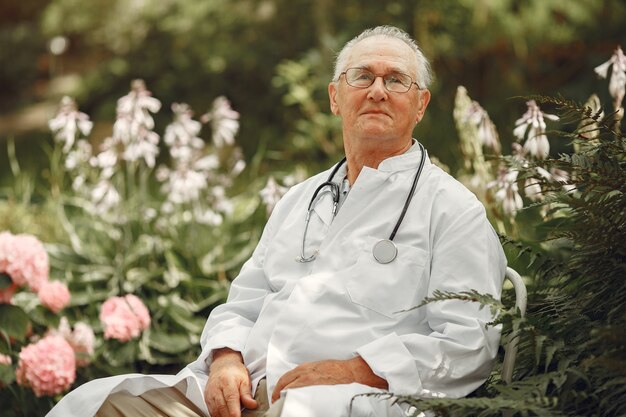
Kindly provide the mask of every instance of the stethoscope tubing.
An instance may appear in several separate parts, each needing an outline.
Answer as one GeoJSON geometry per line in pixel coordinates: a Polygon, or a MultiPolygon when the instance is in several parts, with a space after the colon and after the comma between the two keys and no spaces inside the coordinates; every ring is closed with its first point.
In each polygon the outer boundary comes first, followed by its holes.
{"type": "MultiPolygon", "coordinates": [[[[310,221],[311,212],[314,204],[321,190],[326,187],[330,187],[333,200],[333,218],[337,211],[340,197],[339,186],[332,181],[339,169],[346,161],[346,156],[334,167],[326,181],[318,186],[314,192],[307,209],[307,214],[305,220],[305,228],[303,234],[301,255],[295,259],[299,262],[305,263],[313,261],[316,257],[318,252],[317,249],[310,257],[305,257],[306,238],[310,221]]],[[[382,263],[388,263],[394,260],[397,253],[397,249],[393,241],[402,222],[405,216],[411,201],[415,193],[417,184],[425,163],[426,153],[422,144],[418,143],[421,153],[420,163],[413,179],[412,184],[399,217],[388,239],[384,239],[378,242],[377,246],[381,243],[386,243],[392,246],[393,256],[382,260],[376,255],[376,246],[373,253],[376,260],[382,263]]]]}
{"type": "Polygon", "coordinates": [[[420,164],[414,177],[410,191],[407,197],[401,213],[392,232],[389,237],[389,240],[393,242],[399,228],[405,216],[416,189],[417,184],[425,163],[425,150],[422,144],[418,143],[420,148],[421,154],[420,164]]]}

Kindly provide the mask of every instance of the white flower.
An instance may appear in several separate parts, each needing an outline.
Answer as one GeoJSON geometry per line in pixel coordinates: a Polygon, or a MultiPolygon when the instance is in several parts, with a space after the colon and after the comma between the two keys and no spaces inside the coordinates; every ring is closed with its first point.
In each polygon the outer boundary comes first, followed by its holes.
{"type": "Polygon", "coordinates": [[[472,101],[470,106],[467,108],[466,121],[467,121],[476,126],[478,139],[480,140],[481,144],[492,149],[498,154],[500,151],[500,144],[499,137],[494,124],[486,111],[482,108],[478,102],[472,101]]]}
{"type": "Polygon", "coordinates": [[[150,113],[156,113],[160,108],[160,103],[157,99],[153,98],[142,80],[134,80],[132,84],[132,92],[118,100],[116,121],[113,127],[113,134],[109,148],[117,147],[119,143],[123,145],[122,158],[127,161],[132,162],[143,159],[150,168],[154,167],[158,150],[159,135],[153,131],[154,122],[150,113]]]}
{"type": "Polygon", "coordinates": [[[193,113],[187,104],[183,103],[174,103],[171,108],[174,113],[174,121],[166,127],[164,138],[164,142],[171,147],[185,146],[200,149],[204,147],[204,141],[198,135],[201,129],[201,123],[192,119],[193,113]]]}
{"type": "Polygon", "coordinates": [[[524,190],[525,194],[530,200],[535,201],[541,201],[544,197],[540,182],[537,178],[526,178],[524,185],[524,190]]]}
{"type": "Polygon", "coordinates": [[[92,148],[90,144],[85,140],[80,139],[76,143],[76,147],[67,154],[64,165],[67,170],[71,171],[89,162],[92,154],[92,148]]]}
{"type": "Polygon", "coordinates": [[[230,174],[233,176],[237,176],[238,175],[245,169],[246,165],[245,161],[243,159],[239,159],[234,165],[232,169],[230,174]]]}
{"type": "Polygon", "coordinates": [[[116,166],[118,161],[118,157],[115,148],[110,145],[113,143],[112,138],[107,138],[104,143],[102,147],[103,150],[97,155],[94,157],[90,158],[90,166],[101,169],[100,176],[103,179],[108,179],[112,177],[115,171],[116,166]]]}
{"type": "Polygon", "coordinates": [[[213,226],[219,226],[223,221],[223,217],[219,214],[208,208],[204,209],[198,208],[194,209],[193,217],[198,223],[205,224],[213,226]]]}
{"type": "Polygon", "coordinates": [[[148,129],[154,128],[154,122],[150,114],[158,112],[161,106],[160,101],[153,97],[151,92],[147,90],[144,80],[134,80],[131,84],[131,92],[118,100],[117,107],[117,113],[121,116],[128,116],[135,124],[143,125],[148,129]]]}
{"type": "Polygon", "coordinates": [[[86,366],[90,361],[90,359],[94,352],[95,336],[92,327],[83,322],[76,322],[73,331],[66,317],[62,317],[57,330],[49,333],[61,335],[71,346],[76,356],[77,366],[86,366]]]}
{"type": "Polygon", "coordinates": [[[217,147],[222,147],[227,144],[230,145],[234,144],[234,138],[239,128],[239,113],[231,109],[230,103],[223,95],[215,99],[210,111],[201,117],[201,121],[204,123],[211,122],[211,125],[213,133],[213,141],[217,147]]]}
{"type": "Polygon", "coordinates": [[[597,119],[598,121],[604,117],[604,112],[600,109],[602,109],[600,99],[596,94],[592,94],[588,100],[584,105],[589,108],[591,115],[597,115],[597,118],[595,120],[591,117],[584,117],[581,121],[578,126],[578,132],[581,137],[589,140],[596,139],[599,135],[597,119]]]}
{"type": "Polygon", "coordinates": [[[217,169],[219,166],[219,161],[218,156],[210,154],[212,155],[207,155],[193,162],[192,166],[195,170],[204,171],[211,171],[217,169]]]}
{"type": "Polygon", "coordinates": [[[109,212],[119,204],[121,198],[114,186],[108,180],[101,180],[91,192],[91,201],[94,205],[96,214],[105,214],[109,212]]]}
{"type": "Polygon", "coordinates": [[[614,100],[615,106],[616,109],[620,107],[625,95],[626,85],[626,57],[619,45],[609,60],[595,68],[594,71],[602,78],[607,78],[608,74],[608,69],[612,64],[612,72],[609,83],[609,91],[614,100]]]}
{"type": "Polygon", "coordinates": [[[500,170],[498,177],[495,181],[490,182],[487,186],[489,188],[498,188],[494,195],[494,198],[501,203],[503,212],[510,215],[514,215],[519,210],[523,207],[523,201],[519,193],[517,182],[518,171],[504,168],[500,170]]]}
{"type": "Polygon", "coordinates": [[[122,158],[127,161],[133,162],[143,158],[146,164],[152,169],[155,165],[155,159],[159,152],[158,144],[159,138],[158,134],[152,131],[142,129],[136,140],[133,141],[127,145],[123,153],[122,158]]]}
{"type": "Polygon", "coordinates": [[[157,212],[154,208],[148,207],[149,208],[145,208],[144,211],[143,216],[144,214],[144,219],[149,222],[150,221],[156,218],[158,213],[157,212]]]}
{"type": "Polygon", "coordinates": [[[521,141],[526,137],[526,141],[523,146],[525,151],[532,156],[538,159],[545,159],[549,153],[549,143],[545,133],[546,125],[543,117],[553,120],[559,120],[558,116],[547,114],[542,112],[534,100],[531,100],[526,103],[528,108],[525,114],[515,122],[516,127],[512,133],[521,141]]]}
{"type": "Polygon", "coordinates": [[[226,214],[232,214],[234,207],[232,202],[227,198],[225,190],[222,186],[214,186],[211,191],[211,194],[214,200],[213,205],[214,208],[219,211],[226,214]]]}
{"type": "Polygon", "coordinates": [[[572,184],[567,184],[570,180],[570,176],[568,172],[558,168],[554,167],[550,169],[550,173],[552,180],[562,185],[563,189],[569,192],[575,190],[576,186],[572,184]]]}
{"type": "Polygon", "coordinates": [[[80,191],[85,183],[86,180],[84,176],[80,175],[77,175],[72,182],[72,189],[77,192],[80,191]]]}
{"type": "Polygon", "coordinates": [[[163,185],[162,190],[167,196],[167,199],[174,204],[183,204],[199,200],[201,190],[204,190],[208,185],[206,177],[203,173],[190,170],[183,170],[179,171],[171,171],[167,182],[163,185]]]}
{"type": "Polygon", "coordinates": [[[75,102],[72,98],[66,96],[61,99],[59,110],[53,119],[49,120],[48,124],[50,129],[55,135],[55,141],[64,142],[63,151],[65,154],[71,149],[79,133],[86,137],[90,134],[93,124],[85,113],[79,112],[75,102]]]}
{"type": "Polygon", "coordinates": [[[268,215],[272,212],[277,203],[288,190],[289,189],[278,184],[272,176],[270,176],[266,185],[260,192],[261,198],[267,209],[268,215]]]}

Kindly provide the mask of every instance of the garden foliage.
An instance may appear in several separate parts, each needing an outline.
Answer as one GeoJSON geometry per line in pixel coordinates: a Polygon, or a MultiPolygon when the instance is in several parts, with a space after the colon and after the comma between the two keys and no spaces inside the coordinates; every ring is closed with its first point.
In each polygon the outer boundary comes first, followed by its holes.
{"type": "Polygon", "coordinates": [[[208,112],[195,121],[187,104],[172,104],[173,121],[166,127],[162,138],[155,132],[152,114],[160,110],[160,101],[153,97],[141,80],[135,80],[131,91],[118,101],[116,119],[109,137],[89,139],[93,125],[72,99],[65,97],[50,125],[55,141],[46,175],[49,182],[43,190],[24,179],[17,160],[11,160],[17,178],[14,187],[1,202],[11,220],[10,206],[18,213],[39,213],[43,223],[56,224],[53,234],[38,230],[38,218],[7,225],[13,231],[40,234],[45,246],[33,235],[0,234],[0,303],[0,356],[0,406],[10,415],[41,415],[70,388],[92,378],[130,372],[175,372],[198,356],[200,335],[210,309],[225,300],[229,283],[254,247],[259,230],[251,225],[260,223],[267,217],[254,181],[248,192],[235,194],[233,183],[246,167],[235,141],[239,116],[224,97],[218,97],[208,112]],[[210,126],[208,138],[201,138],[203,123],[210,126]]]}

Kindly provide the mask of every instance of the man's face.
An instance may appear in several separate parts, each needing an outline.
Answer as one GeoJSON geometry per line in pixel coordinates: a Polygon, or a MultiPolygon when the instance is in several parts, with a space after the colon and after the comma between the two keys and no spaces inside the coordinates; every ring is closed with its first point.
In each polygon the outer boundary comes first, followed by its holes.
{"type": "MultiPolygon", "coordinates": [[[[370,140],[380,141],[391,140],[406,144],[411,139],[414,126],[421,120],[431,95],[428,90],[419,90],[414,83],[407,93],[387,92],[382,77],[377,77],[369,88],[356,88],[347,84],[344,75],[336,82],[331,82],[329,86],[330,103],[332,112],[342,118],[344,140],[360,142],[370,140]]],[[[406,73],[415,81],[417,77],[417,63],[414,51],[402,41],[392,38],[377,36],[364,39],[353,47],[347,61],[347,66],[343,70],[356,67],[368,69],[377,76],[385,75],[394,72],[406,73]]]]}

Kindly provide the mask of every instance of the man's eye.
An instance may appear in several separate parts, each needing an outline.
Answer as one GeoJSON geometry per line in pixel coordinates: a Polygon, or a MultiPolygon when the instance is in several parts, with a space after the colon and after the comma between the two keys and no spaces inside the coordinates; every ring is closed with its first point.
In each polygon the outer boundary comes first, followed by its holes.
{"type": "Polygon", "coordinates": [[[396,84],[403,85],[405,86],[410,85],[411,82],[406,77],[399,74],[391,74],[386,77],[386,80],[387,84],[396,84]]]}
{"type": "Polygon", "coordinates": [[[355,79],[358,80],[371,80],[373,77],[373,75],[369,73],[364,72],[356,75],[355,79]]]}

